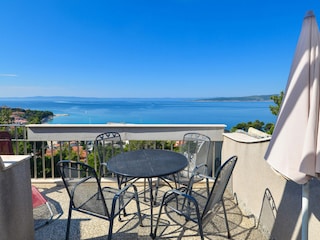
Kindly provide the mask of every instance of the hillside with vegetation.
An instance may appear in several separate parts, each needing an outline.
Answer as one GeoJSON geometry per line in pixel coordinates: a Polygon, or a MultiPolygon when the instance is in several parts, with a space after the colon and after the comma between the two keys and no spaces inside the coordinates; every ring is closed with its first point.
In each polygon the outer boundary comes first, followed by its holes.
{"type": "Polygon", "coordinates": [[[199,101],[215,101],[219,102],[224,101],[272,101],[271,97],[277,94],[272,94],[274,95],[256,95],[252,96],[236,97],[221,97],[209,98],[196,100],[199,101]]]}
{"type": "MultiPolygon", "coordinates": [[[[234,132],[240,129],[241,130],[243,130],[247,132],[250,127],[252,127],[261,131],[265,132],[269,134],[272,134],[275,126],[273,123],[265,123],[259,120],[254,120],[256,121],[248,122],[243,122],[239,123],[235,126],[231,128],[231,132],[234,132]]],[[[272,102],[276,105],[271,105],[269,106],[270,110],[273,115],[278,116],[283,98],[284,96],[284,92],[282,91],[281,90],[280,94],[271,95],[270,97],[270,101],[274,101],[272,102]]]]}
{"type": "Polygon", "coordinates": [[[28,109],[16,108],[11,108],[6,106],[2,106],[1,108],[0,106],[0,123],[3,124],[28,124],[26,123],[38,124],[43,122],[46,121],[54,116],[53,112],[49,111],[32,110],[28,109]]]}

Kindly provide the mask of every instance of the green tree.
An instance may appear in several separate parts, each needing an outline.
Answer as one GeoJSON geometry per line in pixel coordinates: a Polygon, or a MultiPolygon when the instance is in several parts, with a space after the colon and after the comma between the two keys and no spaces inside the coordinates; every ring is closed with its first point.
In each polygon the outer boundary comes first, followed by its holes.
{"type": "MultiPolygon", "coordinates": [[[[94,153],[92,152],[88,154],[87,157],[87,164],[94,168],[95,166],[95,160],[94,153]]],[[[99,162],[97,158],[97,169],[99,169],[99,162]]]]}
{"type": "Polygon", "coordinates": [[[1,107],[0,110],[0,124],[8,124],[12,123],[11,114],[12,114],[12,110],[10,108],[6,107],[1,107]]]}
{"type": "Polygon", "coordinates": [[[280,109],[284,94],[284,93],[282,90],[279,95],[274,95],[270,97],[276,105],[274,106],[269,106],[270,110],[273,115],[278,116],[280,109]]]}
{"type": "Polygon", "coordinates": [[[231,132],[235,132],[236,130],[240,130],[239,129],[247,132],[250,127],[252,127],[261,131],[265,131],[264,124],[265,123],[258,120],[256,120],[253,122],[250,121],[246,123],[244,122],[240,123],[233,127],[232,126],[231,132]]]}
{"type": "MultiPolygon", "coordinates": [[[[261,131],[265,132],[269,134],[272,134],[274,129],[274,124],[272,123],[263,124],[265,123],[258,120],[254,121],[256,122],[246,122],[248,123],[242,122],[231,128],[230,132],[234,132],[240,129],[246,131],[248,131],[249,128],[252,127],[261,131]]],[[[278,116],[283,98],[284,97],[284,93],[282,90],[279,95],[274,95],[269,98],[276,104],[274,105],[269,106],[270,110],[273,115],[278,116]]]]}

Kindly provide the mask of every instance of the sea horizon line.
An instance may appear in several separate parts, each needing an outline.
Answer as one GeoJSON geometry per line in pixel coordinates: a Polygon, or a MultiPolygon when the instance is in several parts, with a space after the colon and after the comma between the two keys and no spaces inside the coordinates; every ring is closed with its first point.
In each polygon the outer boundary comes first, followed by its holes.
{"type": "Polygon", "coordinates": [[[228,101],[272,101],[270,97],[278,94],[269,94],[267,95],[256,95],[244,96],[222,97],[91,97],[69,96],[38,96],[16,97],[0,97],[0,100],[26,100],[24,99],[31,100],[41,100],[64,99],[69,99],[67,100],[76,99],[82,99],[87,100],[85,99],[106,100],[133,100],[137,99],[142,100],[166,100],[170,99],[175,100],[182,100],[205,101],[217,101],[221,102],[228,101]]]}

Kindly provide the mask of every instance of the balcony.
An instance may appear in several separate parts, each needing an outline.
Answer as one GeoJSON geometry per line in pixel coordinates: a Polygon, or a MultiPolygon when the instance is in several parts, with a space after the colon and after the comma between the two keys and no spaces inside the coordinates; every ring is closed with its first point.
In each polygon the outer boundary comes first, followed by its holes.
{"type": "MultiPolygon", "coordinates": [[[[68,209],[68,197],[65,190],[60,184],[56,185],[52,184],[37,184],[51,203],[55,212],[56,219],[51,223],[39,229],[35,233],[35,240],[50,239],[64,239],[65,235],[68,209]],[[60,213],[64,214],[58,218],[60,213]]],[[[141,194],[139,197],[144,227],[139,226],[137,216],[132,214],[134,211],[134,203],[132,203],[132,209],[127,209],[129,216],[122,219],[129,221],[119,223],[118,218],[115,223],[113,239],[118,240],[131,240],[152,239],[149,235],[150,231],[150,206],[148,200],[145,203],[141,194]]],[[[232,239],[249,239],[260,240],[266,239],[259,230],[255,226],[256,222],[253,215],[244,215],[235,203],[232,195],[229,194],[225,196],[225,202],[227,210],[232,239]]],[[[108,228],[108,222],[103,220],[79,213],[74,211],[71,226],[70,239],[106,239],[108,228]]],[[[197,229],[195,224],[184,224],[184,219],[170,219],[163,213],[158,233],[161,233],[158,239],[184,239],[188,240],[195,239],[200,239],[197,233],[197,229]],[[182,226],[186,227],[183,230],[182,226]]],[[[227,239],[227,234],[224,220],[223,211],[220,211],[212,221],[216,225],[208,224],[205,230],[205,239],[227,239]]],[[[161,186],[160,191],[160,195],[169,188],[165,186],[161,186]]],[[[160,207],[155,207],[154,212],[156,217],[160,207]]],[[[138,190],[142,190],[142,184],[137,183],[138,190]]],[[[198,188],[204,187],[198,184],[198,188]]],[[[162,200],[158,197],[158,201],[162,200]]]]}
{"type": "MultiPolygon", "coordinates": [[[[238,162],[227,190],[226,199],[228,217],[230,222],[232,239],[301,239],[301,186],[286,180],[273,171],[264,160],[264,155],[269,143],[269,137],[257,138],[244,133],[224,133],[225,125],[187,125],[127,124],[89,125],[53,125],[47,124],[23,126],[19,125],[9,127],[17,133],[13,140],[16,153],[32,154],[31,165],[32,183],[40,188],[53,205],[57,216],[63,214],[50,224],[36,231],[35,239],[59,239],[64,238],[68,204],[66,193],[62,186],[60,179],[55,176],[55,161],[54,154],[45,155],[66,145],[70,153],[76,153],[77,161],[87,160],[85,155],[92,151],[90,144],[96,135],[105,131],[118,131],[125,141],[139,140],[149,147],[174,149],[175,142],[181,139],[185,132],[200,132],[210,136],[214,144],[211,153],[212,163],[210,167],[213,176],[217,166],[231,155],[238,155],[238,162]],[[31,143],[32,148],[28,150],[27,143],[31,143]],[[23,138],[18,136],[23,132],[23,138]],[[50,161],[45,160],[49,157],[50,161]]],[[[72,228],[74,239],[103,239],[107,232],[104,224],[109,224],[104,221],[75,213],[72,228]]],[[[318,201],[320,194],[320,185],[318,180],[312,180],[311,186],[309,229],[309,239],[318,239],[320,212],[318,201]]],[[[149,239],[149,227],[136,227],[137,219],[131,219],[125,226],[120,228],[124,224],[116,225],[114,239],[149,239]]],[[[168,219],[168,222],[164,221],[164,234],[158,239],[198,239],[195,230],[183,230],[180,224],[168,219]]],[[[226,234],[222,219],[218,213],[216,222],[206,232],[207,239],[226,239],[226,234]]],[[[103,184],[114,184],[115,179],[111,177],[103,180],[103,184]]],[[[144,212],[148,212],[148,203],[140,202],[144,212]]],[[[166,186],[161,186],[161,192],[166,191],[166,186]]],[[[138,183],[138,187],[142,189],[142,184],[138,183]]],[[[94,163],[96,167],[96,158],[94,157],[94,163]]]]}

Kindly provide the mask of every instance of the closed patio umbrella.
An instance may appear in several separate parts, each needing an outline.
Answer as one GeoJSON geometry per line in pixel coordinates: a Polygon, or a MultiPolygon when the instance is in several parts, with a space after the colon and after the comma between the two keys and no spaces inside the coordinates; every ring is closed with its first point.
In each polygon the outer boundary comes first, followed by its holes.
{"type": "Polygon", "coordinates": [[[302,239],[308,239],[308,186],[310,178],[317,177],[320,172],[320,138],[319,123],[320,85],[320,49],[319,51],[320,43],[319,31],[315,16],[311,10],[305,16],[297,45],[288,80],[285,93],[272,137],[265,156],[266,161],[277,171],[285,177],[302,185],[303,194],[302,205],[302,239]]]}

